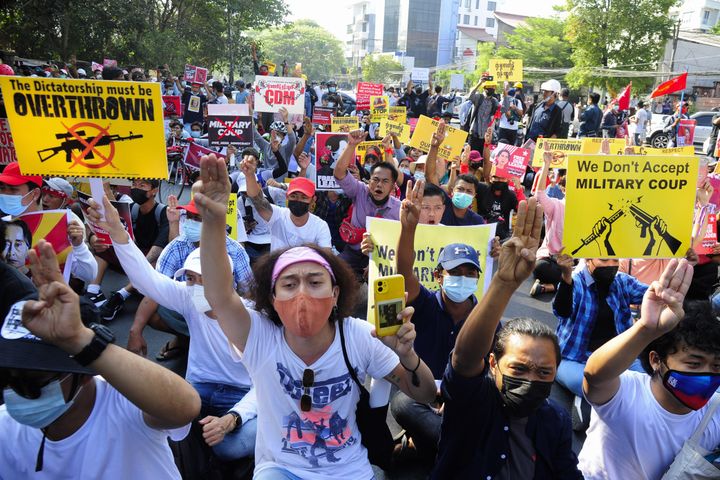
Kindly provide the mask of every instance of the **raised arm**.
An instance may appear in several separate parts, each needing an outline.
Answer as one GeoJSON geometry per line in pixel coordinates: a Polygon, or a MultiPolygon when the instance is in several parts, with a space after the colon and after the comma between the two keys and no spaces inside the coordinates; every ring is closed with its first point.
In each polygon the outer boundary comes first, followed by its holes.
{"type": "Polygon", "coordinates": [[[272,216],[273,211],[271,205],[265,197],[261,187],[257,181],[255,166],[249,161],[243,160],[240,164],[240,170],[246,177],[247,195],[251,200],[256,209],[260,215],[266,222],[269,221],[272,216]]]}
{"type": "Polygon", "coordinates": [[[304,117],[303,126],[303,135],[297,143],[294,149],[293,154],[296,159],[299,159],[300,155],[304,152],[305,147],[307,143],[312,136],[314,132],[313,126],[311,121],[309,117],[304,117]]]}
{"type": "Polygon", "coordinates": [[[607,403],[615,396],[620,386],[620,376],[653,340],[672,330],[684,318],[683,302],[692,280],[693,269],[686,259],[672,259],[666,267],[659,281],[654,281],[647,290],[643,299],[640,319],[627,330],[613,338],[596,350],[589,358],[584,371],[583,390],[587,398],[591,403],[599,405],[607,403]]]}
{"type": "Polygon", "coordinates": [[[491,178],[492,165],[490,160],[490,156],[491,152],[489,146],[492,142],[493,132],[491,125],[485,132],[483,148],[483,180],[487,183],[489,183],[491,178]]]}
{"type": "Polygon", "coordinates": [[[233,288],[233,277],[230,264],[225,256],[216,253],[226,251],[225,221],[230,188],[229,178],[224,160],[212,154],[201,158],[201,166],[200,187],[194,198],[203,220],[201,238],[201,263],[203,267],[203,282],[206,298],[210,304],[226,337],[238,350],[243,351],[248,337],[251,322],[250,316],[241,299],[233,288]]]}
{"type": "MultiPolygon", "coordinates": [[[[111,343],[89,366],[143,412],[145,423],[152,428],[161,429],[179,428],[189,423],[200,411],[200,400],[198,394],[187,382],[172,371],[132,353],[111,343]]],[[[70,355],[76,355],[94,339],[94,332],[83,324],[80,314],[79,298],[67,284],[63,283],[56,256],[50,243],[40,240],[35,249],[29,252],[33,280],[39,287],[39,300],[26,302],[22,314],[23,323],[31,333],[60,348],[70,355]]]]}
{"type": "Polygon", "coordinates": [[[360,129],[349,132],[348,143],[337,162],[333,172],[334,176],[337,180],[341,180],[346,177],[348,166],[355,161],[355,151],[358,144],[365,140],[367,133],[360,129]]]}
{"type": "Polygon", "coordinates": [[[439,146],[441,145],[445,138],[446,126],[444,120],[441,120],[438,125],[437,129],[432,135],[430,149],[427,156],[425,168],[425,175],[428,183],[434,184],[439,186],[439,179],[437,171],[437,158],[439,146]]]}
{"type": "Polygon", "coordinates": [[[513,293],[532,272],[535,264],[535,256],[539,245],[543,219],[542,207],[532,198],[528,201],[520,202],[513,237],[502,246],[498,269],[490,284],[488,290],[469,315],[457,338],[451,361],[454,371],[465,377],[475,377],[484,370],[484,358],[490,350],[494,339],[494,333],[513,293]]]}
{"type": "Polygon", "coordinates": [[[412,303],[418,296],[420,292],[420,283],[413,270],[414,262],[414,245],[415,233],[419,218],[425,183],[423,180],[419,180],[414,186],[412,181],[407,181],[406,194],[406,198],[402,201],[400,214],[401,230],[398,242],[397,257],[396,265],[397,273],[405,277],[405,285],[407,293],[407,302],[412,303]]]}

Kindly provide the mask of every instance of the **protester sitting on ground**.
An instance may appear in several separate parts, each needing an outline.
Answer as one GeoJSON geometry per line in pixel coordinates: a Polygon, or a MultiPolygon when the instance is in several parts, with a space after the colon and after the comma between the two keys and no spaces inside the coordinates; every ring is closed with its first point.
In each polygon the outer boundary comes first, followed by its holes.
{"type": "Polygon", "coordinates": [[[333,172],[335,178],[347,197],[353,201],[353,214],[351,220],[351,226],[355,229],[357,244],[347,244],[339,256],[348,263],[358,277],[362,277],[365,269],[368,265],[368,257],[361,252],[360,245],[368,216],[399,220],[400,200],[391,195],[395,188],[398,177],[397,169],[392,164],[385,162],[380,162],[374,165],[370,173],[370,182],[366,184],[347,174],[350,163],[354,161],[355,150],[357,145],[365,140],[366,134],[360,130],[353,130],[348,137],[348,144],[338,160],[333,172]]]}
{"type": "MultiPolygon", "coordinates": [[[[159,362],[183,355],[188,344],[187,338],[190,334],[186,320],[176,309],[159,305],[155,299],[146,296],[140,303],[135,313],[134,320],[129,332],[127,348],[137,354],[147,355],[147,345],[143,336],[143,331],[146,325],[150,325],[153,329],[175,334],[175,338],[167,342],[156,358],[159,362]]],[[[201,217],[193,201],[183,206],[177,206],[177,199],[173,196],[168,196],[167,214],[171,229],[179,230],[179,234],[163,250],[156,263],[156,271],[169,278],[175,278],[175,273],[181,269],[191,252],[198,248],[200,244],[201,217]]],[[[249,259],[243,247],[230,237],[226,235],[226,250],[232,261],[234,282],[240,294],[244,294],[247,286],[252,278],[249,259]]],[[[182,275],[179,280],[185,280],[182,275]]]]}
{"type": "Polygon", "coordinates": [[[438,458],[431,478],[439,480],[468,478],[557,479],[582,479],[572,447],[571,422],[565,410],[548,398],[560,359],[560,353],[557,338],[546,325],[528,318],[517,318],[509,321],[496,333],[501,318],[514,292],[532,272],[542,229],[542,209],[533,198],[520,204],[513,237],[503,245],[497,270],[486,293],[473,309],[459,333],[443,380],[442,391],[445,404],[438,458]]]}
{"type": "MultiPolygon", "coordinates": [[[[156,201],[160,184],[159,180],[136,179],[132,180],[131,197],[134,203],[131,207],[134,241],[145,254],[149,262],[154,265],[162,250],[169,241],[169,225],[166,213],[166,206],[156,201]]],[[[100,287],[108,266],[120,267],[116,256],[110,245],[106,245],[99,241],[97,235],[90,235],[89,241],[98,264],[98,273],[95,279],[87,288],[87,298],[101,309],[100,313],[103,320],[110,321],[114,319],[134,290],[130,283],[112,294],[107,300],[100,287]]]]}
{"type": "MultiPolygon", "coordinates": [[[[30,253],[34,281],[39,287],[39,302],[31,291],[20,292],[11,300],[4,295],[0,313],[4,321],[0,343],[0,379],[5,405],[0,406],[0,432],[4,441],[0,444],[0,478],[22,478],[30,476],[49,478],[94,478],[181,479],[166,438],[180,440],[188,433],[189,424],[201,409],[199,397],[189,384],[171,371],[116,346],[112,332],[96,323],[100,320],[94,307],[86,302],[82,308],[78,297],[64,282],[51,244],[40,239],[36,251],[30,253]],[[108,448],[108,432],[113,436],[112,448],[108,448]]],[[[6,269],[1,282],[5,286],[9,280],[6,269]]]]}
{"type": "Polygon", "coordinates": [[[240,167],[247,180],[247,195],[252,201],[262,220],[267,223],[271,235],[270,250],[272,251],[309,243],[317,244],[322,247],[331,248],[332,244],[330,232],[327,223],[315,215],[309,212],[311,203],[315,200],[315,186],[313,181],[303,177],[294,178],[290,183],[287,192],[287,208],[276,205],[271,205],[266,198],[255,177],[254,163],[243,160],[240,167]]]}
{"type": "MultiPolygon", "coordinates": [[[[105,197],[103,202],[105,221],[101,221],[99,207],[93,200],[87,215],[110,234],[116,254],[129,279],[143,295],[164,307],[180,314],[186,326],[190,339],[186,377],[187,381],[198,391],[202,403],[200,417],[213,416],[222,416],[246,395],[252,386],[252,382],[244,366],[232,360],[226,338],[217,321],[217,317],[206,300],[203,282],[203,271],[200,259],[200,248],[193,249],[187,256],[181,268],[174,272],[171,278],[153,269],[136,245],[132,243],[119,218],[117,211],[105,197]],[[174,280],[183,277],[184,281],[174,280]]],[[[254,449],[255,426],[254,422],[244,426],[239,435],[227,437],[227,441],[214,446],[214,450],[223,459],[243,458],[252,454],[254,449]]],[[[227,255],[223,256],[233,270],[233,260],[227,255]]]]}
{"type": "MultiPolygon", "coordinates": [[[[43,199],[48,189],[60,195],[62,194],[48,186],[44,187],[42,177],[22,174],[18,162],[9,163],[0,175],[0,212],[16,217],[26,213],[43,211],[43,199]]],[[[87,283],[92,282],[98,271],[98,263],[93,257],[85,243],[85,230],[83,221],[71,210],[69,210],[69,219],[67,227],[68,237],[72,246],[71,275],[87,283]]],[[[62,183],[58,181],[63,179],[51,179],[56,186],[62,183]]],[[[61,193],[66,196],[66,191],[61,193]]]]}
{"type": "Polygon", "coordinates": [[[586,479],[628,478],[717,478],[717,448],[720,443],[720,414],[717,409],[720,399],[717,389],[720,385],[720,323],[706,302],[686,302],[684,311],[683,300],[691,282],[692,269],[686,260],[672,259],[659,279],[650,285],[643,299],[640,318],[628,329],[595,350],[588,360],[584,374],[583,391],[593,410],[587,437],[579,456],[581,469],[586,479]],[[628,370],[639,355],[646,371],[642,373],[628,370]]]}
{"type": "MultiPolygon", "coordinates": [[[[414,188],[409,184],[409,190],[402,204],[400,219],[402,226],[397,249],[397,273],[404,276],[407,293],[407,304],[416,310],[412,321],[416,327],[417,336],[415,340],[416,352],[430,368],[435,379],[441,379],[457,334],[477,300],[475,293],[481,272],[479,256],[472,246],[460,243],[453,243],[445,246],[439,258],[437,267],[433,273],[435,280],[440,286],[440,290],[434,293],[422,285],[414,272],[415,230],[422,216],[424,182],[420,181],[414,188]]],[[[392,413],[399,425],[407,431],[407,436],[411,438],[420,457],[431,461],[435,458],[442,417],[436,413],[438,405],[418,402],[399,392],[392,401],[392,413]]]]}
{"type": "Polygon", "coordinates": [[[562,273],[556,257],[562,253],[562,242],[565,206],[565,201],[549,197],[546,191],[546,180],[552,161],[552,152],[546,147],[548,143],[544,142],[543,165],[537,177],[536,183],[537,187],[535,194],[539,204],[543,206],[545,234],[542,244],[538,250],[536,264],[533,273],[535,279],[529,294],[534,297],[540,294],[554,292],[561,279],[562,273]]]}
{"type": "MultiPolygon", "coordinates": [[[[639,305],[648,287],[625,273],[618,273],[618,261],[614,259],[591,258],[586,260],[585,265],[573,271],[573,260],[567,253],[560,253],[556,259],[561,271],[561,278],[553,303],[553,313],[558,319],[557,334],[561,350],[562,360],[557,372],[557,382],[575,395],[574,411],[582,425],[587,426],[587,419],[582,406],[582,372],[591,353],[609,340],[631,327],[633,323],[631,305],[639,305]]],[[[642,371],[641,362],[637,361],[630,367],[637,371],[642,371]]]]}
{"type": "Polygon", "coordinates": [[[385,378],[418,401],[430,401],[436,394],[431,372],[411,348],[416,333],[410,320],[412,308],[404,309],[398,317],[404,321],[397,335],[384,337],[382,342],[372,336],[370,323],[346,317],[354,307],[357,290],[353,275],[346,265],[327,250],[313,246],[296,247],[273,252],[258,264],[252,290],[255,309],[248,310],[240,297],[229,287],[230,275],[229,265],[212,253],[222,248],[227,200],[230,190],[224,163],[212,154],[201,159],[202,190],[194,198],[204,219],[203,226],[201,260],[206,272],[203,279],[207,298],[232,347],[234,355],[245,364],[253,379],[256,390],[259,422],[256,455],[255,479],[282,478],[327,478],[335,476],[357,479],[370,479],[374,476],[362,444],[354,414],[360,393],[348,369],[348,363],[360,382],[368,374],[376,378],[385,378]],[[331,437],[307,434],[316,432],[321,433],[330,428],[331,437]],[[344,360],[343,347],[347,349],[348,362],[344,360]]]}

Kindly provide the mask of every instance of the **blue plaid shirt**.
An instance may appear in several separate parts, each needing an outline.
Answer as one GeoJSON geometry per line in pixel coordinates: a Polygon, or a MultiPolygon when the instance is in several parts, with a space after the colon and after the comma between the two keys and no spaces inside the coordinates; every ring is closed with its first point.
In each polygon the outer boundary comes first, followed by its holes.
{"type": "MultiPolygon", "coordinates": [[[[179,235],[166,246],[161,253],[156,264],[156,270],[166,276],[173,278],[176,271],[180,269],[191,252],[197,248],[195,244],[186,239],[183,235],[179,235]]],[[[226,236],[226,250],[233,263],[233,275],[235,284],[241,286],[240,291],[247,291],[249,284],[253,277],[248,255],[242,246],[236,241],[226,236]]],[[[184,276],[180,276],[178,280],[184,281],[184,276]]]]}
{"type": "MultiPolygon", "coordinates": [[[[572,311],[570,316],[566,317],[559,314],[556,307],[557,295],[553,303],[553,312],[559,321],[556,332],[561,349],[561,358],[578,362],[585,363],[592,352],[587,351],[598,310],[598,293],[591,274],[586,267],[573,275],[572,296],[572,311]]],[[[638,281],[632,276],[622,273],[617,273],[608,293],[607,302],[614,315],[616,332],[620,333],[631,327],[633,322],[629,306],[640,304],[648,286],[638,281]]]]}

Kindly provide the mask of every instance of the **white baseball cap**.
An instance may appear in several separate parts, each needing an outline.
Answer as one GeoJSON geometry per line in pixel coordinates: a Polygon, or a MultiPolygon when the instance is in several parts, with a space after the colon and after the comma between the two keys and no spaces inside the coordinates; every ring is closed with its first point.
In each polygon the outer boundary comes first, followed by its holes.
{"type": "MultiPolygon", "coordinates": [[[[191,252],[185,260],[183,267],[177,270],[174,275],[174,278],[180,277],[186,273],[186,271],[190,271],[200,275],[202,275],[201,267],[200,254],[200,247],[191,252]]],[[[232,270],[233,264],[231,257],[228,254],[227,257],[228,261],[232,270]]]]}

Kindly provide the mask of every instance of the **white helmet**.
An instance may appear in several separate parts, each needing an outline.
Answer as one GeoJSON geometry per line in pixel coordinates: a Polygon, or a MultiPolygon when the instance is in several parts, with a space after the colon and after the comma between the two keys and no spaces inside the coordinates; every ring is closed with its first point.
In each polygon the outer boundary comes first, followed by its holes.
{"type": "Polygon", "coordinates": [[[542,83],[540,87],[541,90],[550,91],[556,93],[560,93],[561,89],[561,85],[560,82],[554,79],[550,79],[542,83]]]}

